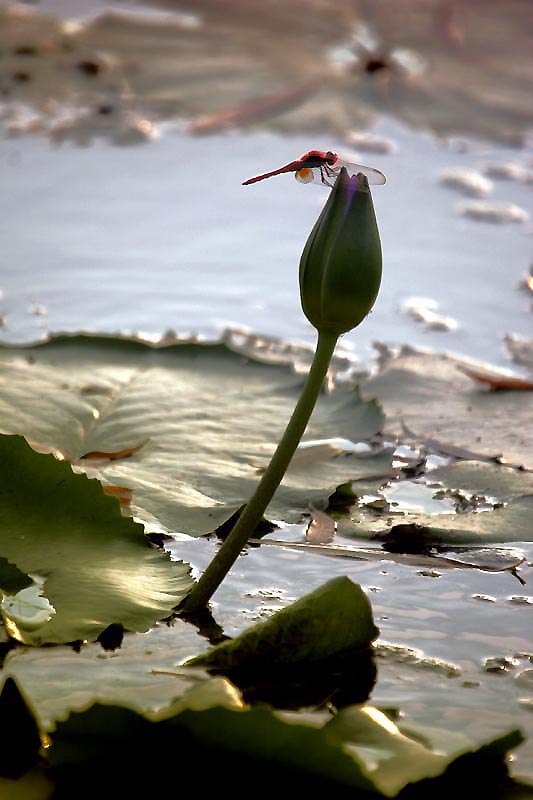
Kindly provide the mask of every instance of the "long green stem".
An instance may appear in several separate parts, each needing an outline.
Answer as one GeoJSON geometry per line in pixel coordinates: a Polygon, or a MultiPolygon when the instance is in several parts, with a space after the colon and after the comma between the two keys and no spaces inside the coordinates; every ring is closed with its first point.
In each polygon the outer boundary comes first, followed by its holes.
{"type": "Polygon", "coordinates": [[[305,430],[321,390],[338,337],[336,334],[319,333],[314,358],[300,397],[276,450],[264,474],[255,491],[232,530],[182,605],[181,610],[187,614],[194,614],[204,608],[232,566],[244,546],[255,530],[283,477],[305,430]]]}

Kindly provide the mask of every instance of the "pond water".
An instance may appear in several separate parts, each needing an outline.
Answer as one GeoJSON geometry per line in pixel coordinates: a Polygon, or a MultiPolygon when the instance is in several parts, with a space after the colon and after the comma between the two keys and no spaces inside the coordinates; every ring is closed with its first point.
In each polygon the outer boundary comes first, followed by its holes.
{"type": "MultiPolygon", "coordinates": [[[[347,145],[341,136],[278,133],[267,129],[194,137],[178,119],[158,123],[156,136],[135,145],[99,135],[80,147],[76,131],[61,144],[52,143],[47,133],[5,133],[0,140],[0,287],[1,341],[32,342],[57,332],[139,332],[156,339],[169,330],[215,340],[228,328],[241,328],[288,342],[314,343],[314,332],[300,310],[297,273],[301,249],[326,197],[326,188],[298,184],[288,175],[243,188],[241,181],[287,162],[312,147],[342,151],[347,145]]],[[[341,348],[356,361],[372,366],[375,342],[452,352],[519,371],[504,347],[506,333],[531,338],[533,296],[523,285],[531,265],[533,150],[471,139],[444,140],[415,131],[384,115],[372,128],[372,134],[393,143],[389,152],[369,152],[365,144],[357,151],[361,161],[379,167],[387,176],[387,185],[372,190],[384,251],[383,286],[374,310],[361,327],[342,338],[341,348]],[[510,216],[491,221],[468,203],[479,202],[463,179],[441,180],[444,170],[473,170],[487,177],[490,167],[514,163],[516,175],[529,174],[529,180],[493,178],[486,202],[512,204],[510,216]]],[[[365,563],[263,547],[248,550],[215,596],[214,615],[229,636],[335,575],[347,574],[369,591],[381,642],[419,650],[431,663],[413,653],[383,648],[373,700],[379,704],[400,706],[406,717],[489,735],[517,725],[529,733],[529,742],[516,753],[516,774],[533,777],[533,547],[517,541],[527,560],[520,572],[528,584],[521,586],[511,574],[457,569],[428,574],[414,567],[387,562],[365,563]]],[[[172,553],[202,570],[213,554],[213,542],[182,539],[171,546],[172,553]]],[[[293,535],[303,539],[303,530],[295,525],[293,535]]]]}
{"type": "MultiPolygon", "coordinates": [[[[213,338],[229,325],[298,342],[314,343],[314,331],[301,312],[298,293],[298,262],[304,242],[324,202],[327,189],[299,184],[288,175],[243,188],[241,180],[284,163],[313,146],[342,150],[342,143],[331,138],[287,137],[263,133],[194,138],[167,127],[157,140],[135,147],[119,147],[98,140],[83,148],[67,143],[54,148],[42,136],[0,140],[0,163],[3,191],[0,199],[2,258],[1,280],[3,325],[0,334],[7,341],[33,340],[54,331],[139,331],[156,336],[169,329],[213,338]]],[[[470,144],[464,153],[384,119],[374,131],[398,143],[396,154],[359,153],[360,160],[378,166],[388,177],[387,185],[374,188],[373,196],[383,244],[384,272],[380,296],[366,324],[343,337],[341,346],[368,364],[374,341],[447,350],[495,364],[511,366],[502,341],[505,334],[530,335],[532,297],[521,285],[531,258],[531,232],[528,222],[493,223],[466,218],[457,208],[469,199],[440,183],[439,176],[448,168],[479,169],[490,163],[527,162],[531,154],[511,152],[501,147],[470,144]],[[437,306],[437,320],[423,317],[431,302],[437,306]]],[[[493,199],[531,208],[532,186],[520,181],[497,181],[493,199]]]]}

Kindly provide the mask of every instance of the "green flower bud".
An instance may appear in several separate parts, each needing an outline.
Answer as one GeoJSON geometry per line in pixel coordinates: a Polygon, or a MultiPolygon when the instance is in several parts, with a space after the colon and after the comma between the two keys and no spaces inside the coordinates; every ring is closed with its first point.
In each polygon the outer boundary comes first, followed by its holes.
{"type": "Polygon", "coordinates": [[[380,287],[382,268],[381,244],[371,196],[366,177],[361,173],[350,177],[344,167],[340,173],[325,205],[305,245],[300,262],[300,291],[302,307],[307,318],[319,332],[330,333],[338,336],[356,327],[369,313],[376,299],[380,287]]]}

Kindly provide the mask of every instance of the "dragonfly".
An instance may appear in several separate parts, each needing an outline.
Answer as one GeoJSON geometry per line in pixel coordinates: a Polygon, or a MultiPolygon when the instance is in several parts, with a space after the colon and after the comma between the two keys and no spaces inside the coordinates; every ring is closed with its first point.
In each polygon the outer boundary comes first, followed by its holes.
{"type": "Polygon", "coordinates": [[[332,187],[342,168],[345,167],[351,176],[362,172],[366,177],[369,184],[380,185],[387,183],[385,175],[377,169],[354,163],[344,159],[337,153],[330,151],[310,150],[295,160],[275,170],[256,176],[244,181],[242,185],[252,184],[270,177],[290,172],[294,172],[296,179],[304,183],[314,183],[332,187]]]}

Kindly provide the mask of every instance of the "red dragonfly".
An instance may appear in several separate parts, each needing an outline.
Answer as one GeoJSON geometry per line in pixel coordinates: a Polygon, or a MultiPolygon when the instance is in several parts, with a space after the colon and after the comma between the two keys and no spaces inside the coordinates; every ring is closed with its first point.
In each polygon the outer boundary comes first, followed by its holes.
{"type": "Polygon", "coordinates": [[[332,188],[342,167],[345,167],[350,175],[362,173],[367,177],[369,184],[380,185],[385,184],[386,178],[384,174],[377,169],[357,164],[344,160],[336,153],[329,151],[310,150],[297,159],[275,170],[257,176],[244,181],[242,185],[248,185],[273,176],[294,171],[296,180],[306,183],[318,183],[332,188]]]}

